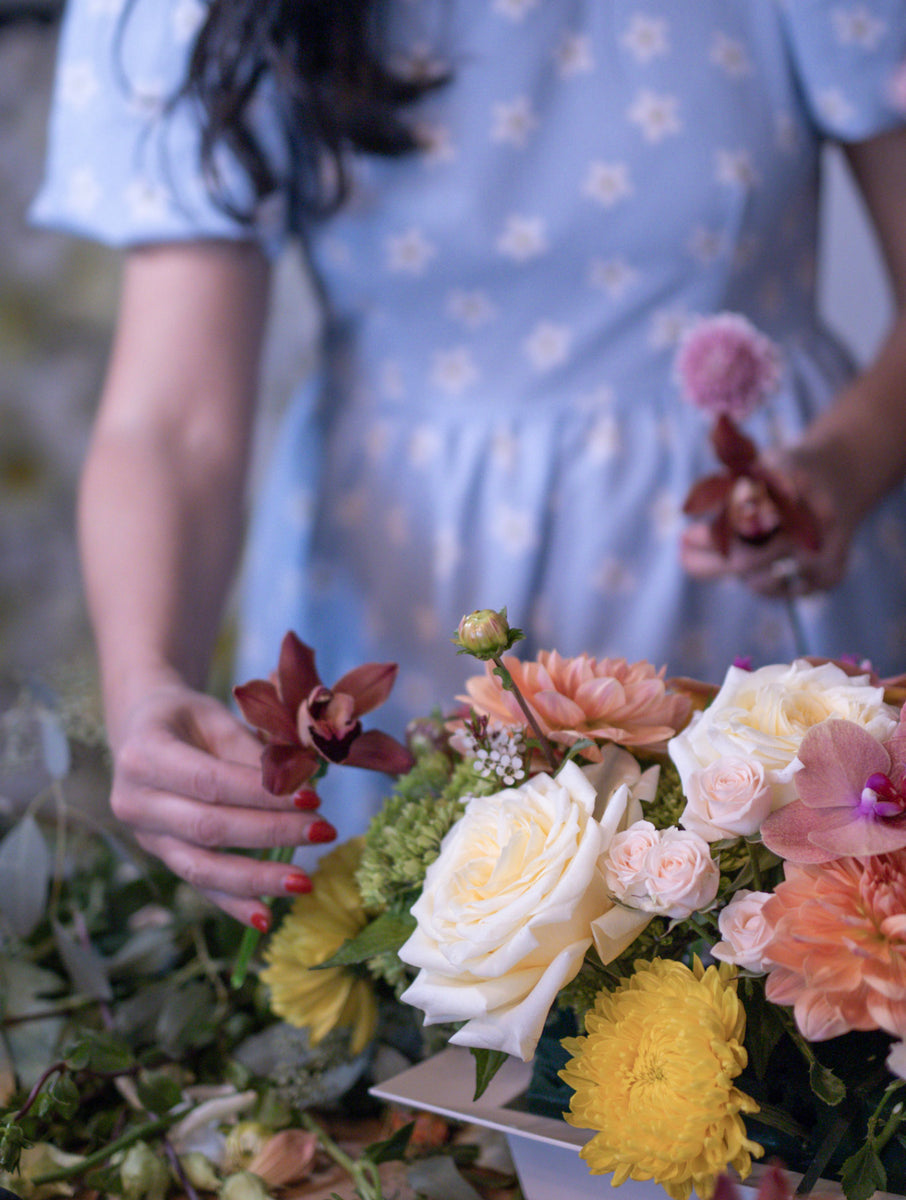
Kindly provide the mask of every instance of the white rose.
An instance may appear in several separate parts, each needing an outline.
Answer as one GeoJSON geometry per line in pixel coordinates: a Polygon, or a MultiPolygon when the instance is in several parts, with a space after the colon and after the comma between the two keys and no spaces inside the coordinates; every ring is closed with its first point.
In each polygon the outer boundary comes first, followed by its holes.
{"type": "Polygon", "coordinates": [[[697,833],[710,843],[727,837],[747,836],[757,833],[764,819],[772,811],[773,793],[766,783],[764,765],[757,760],[737,757],[725,757],[716,760],[700,771],[693,772],[689,779],[686,794],[686,806],[680,818],[681,826],[697,833]]]}
{"type": "Polygon", "coordinates": [[[693,775],[722,757],[741,757],[762,763],[767,784],[772,788],[772,808],[781,807],[796,797],[793,775],[800,765],[796,754],[806,730],[832,716],[859,723],[880,741],[891,733],[896,724],[896,713],[883,702],[883,688],[870,685],[866,676],[852,677],[830,662],[815,667],[802,659],[790,664],[771,665],[751,672],[731,666],[717,695],[705,711],[696,714],[687,728],[668,743],[668,751],[680,774],[684,792],[688,795],[693,775]]]}
{"type": "MultiPolygon", "coordinates": [[[[426,1023],[467,1022],[451,1039],[454,1043],[503,1051],[529,1060],[557,992],[578,972],[592,939],[591,922],[612,906],[597,862],[609,837],[638,806],[625,780],[618,783],[604,805],[600,819],[595,819],[596,789],[575,762],[566,763],[555,778],[540,774],[519,787],[470,800],[462,817],[445,836],[437,860],[428,868],[421,896],[412,909],[418,927],[399,952],[402,960],[420,970],[402,999],[424,1011],[426,1023]]],[[[638,932],[650,918],[644,917],[633,926],[638,932]]]]}
{"type": "Polygon", "coordinates": [[[771,893],[757,892],[741,889],[720,913],[718,920],[719,930],[723,939],[712,948],[712,955],[719,960],[730,963],[751,971],[760,973],[765,970],[764,959],[765,950],[773,935],[773,927],[765,919],[763,910],[765,904],[771,897],[771,893]]]}
{"type": "Polygon", "coordinates": [[[660,831],[648,822],[641,822],[614,837],[604,861],[604,876],[610,893],[619,904],[653,914],[682,919],[710,904],[716,896],[719,884],[719,868],[711,858],[708,844],[698,834],[673,827],[660,831]]]}

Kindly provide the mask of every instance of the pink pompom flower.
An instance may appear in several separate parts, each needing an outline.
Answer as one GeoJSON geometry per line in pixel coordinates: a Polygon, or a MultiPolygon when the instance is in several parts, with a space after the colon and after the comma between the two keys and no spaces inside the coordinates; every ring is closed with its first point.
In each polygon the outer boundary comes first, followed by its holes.
{"type": "Polygon", "coordinates": [[[726,312],[696,321],[681,338],[675,360],[675,376],[684,397],[694,406],[715,417],[726,415],[737,421],[746,418],[776,390],[781,378],[781,359],[777,346],[742,315],[726,312]]]}

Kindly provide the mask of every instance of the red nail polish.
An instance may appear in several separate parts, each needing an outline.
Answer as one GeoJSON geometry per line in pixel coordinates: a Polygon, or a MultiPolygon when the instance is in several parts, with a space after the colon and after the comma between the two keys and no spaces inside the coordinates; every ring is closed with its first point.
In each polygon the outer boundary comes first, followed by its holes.
{"type": "Polygon", "coordinates": [[[252,926],[262,934],[267,933],[270,927],[270,918],[268,914],[259,912],[252,915],[250,919],[252,926]]]}
{"type": "Polygon", "coordinates": [[[308,839],[310,843],[325,843],[334,840],[337,835],[336,829],[328,822],[322,819],[318,819],[309,826],[307,833],[308,839]]]}
{"type": "Polygon", "coordinates": [[[298,790],[293,796],[293,802],[296,807],[301,809],[310,811],[315,809],[319,806],[320,798],[316,792],[312,788],[304,787],[298,790]]]}
{"type": "Polygon", "coordinates": [[[288,875],[285,879],[283,885],[285,891],[291,894],[309,894],[312,890],[312,884],[310,879],[305,875],[300,873],[288,875]]]}

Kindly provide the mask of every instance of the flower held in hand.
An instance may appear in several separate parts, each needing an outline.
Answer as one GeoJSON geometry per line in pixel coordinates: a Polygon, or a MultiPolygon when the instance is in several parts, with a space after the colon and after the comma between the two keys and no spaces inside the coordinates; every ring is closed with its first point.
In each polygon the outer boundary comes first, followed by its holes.
{"type": "Polygon", "coordinates": [[[395,663],[368,663],[347,673],[330,689],[322,683],[315,665],[314,651],[290,631],[283,639],[276,675],[270,680],[254,680],[234,688],[235,699],[246,720],[260,732],[267,744],[261,758],[264,787],[274,794],[287,794],[308,781],[330,762],[362,767],[397,775],[411,768],[414,760],[404,746],[385,733],[373,729],[363,733],[360,717],[386,701],[395,681],[397,670],[395,663]]]}

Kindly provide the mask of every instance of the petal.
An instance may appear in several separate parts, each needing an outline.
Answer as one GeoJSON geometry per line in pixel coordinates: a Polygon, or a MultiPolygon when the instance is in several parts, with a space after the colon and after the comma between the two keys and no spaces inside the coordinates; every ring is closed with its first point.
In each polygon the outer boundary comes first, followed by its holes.
{"type": "Polygon", "coordinates": [[[278,676],[281,695],[290,711],[295,714],[301,704],[313,689],[321,684],[315,664],[314,650],[299,639],[295,633],[290,631],[284,637],[281,647],[278,668],[278,676]]]}
{"type": "Polygon", "coordinates": [[[837,719],[828,719],[809,729],[801,742],[798,754],[802,767],[794,776],[796,788],[804,804],[812,809],[845,805],[857,807],[867,778],[875,772],[887,773],[890,765],[889,755],[882,744],[864,729],[853,722],[837,719]]]}
{"type": "Polygon", "coordinates": [[[711,436],[712,444],[720,461],[735,474],[744,474],[756,463],[758,456],[757,447],[753,441],[738,428],[730,418],[723,413],[715,423],[711,436]]]}
{"type": "Polygon", "coordinates": [[[837,826],[812,832],[811,839],[815,845],[839,857],[849,856],[861,858],[889,853],[906,847],[906,818],[889,819],[864,817],[837,826]]]}
{"type": "Polygon", "coordinates": [[[274,795],[283,795],[294,791],[313,777],[319,765],[319,760],[314,752],[301,747],[272,744],[266,747],[261,758],[263,786],[274,795]]]}
{"type": "Polygon", "coordinates": [[[683,504],[683,511],[686,515],[698,516],[710,511],[725,502],[732,488],[733,482],[733,475],[726,473],[709,475],[696,482],[689,491],[683,504]]]}
{"type": "Polygon", "coordinates": [[[532,696],[530,705],[549,729],[581,729],[585,723],[585,714],[580,706],[568,697],[553,691],[544,691],[532,696]]]}
{"type": "Polygon", "coordinates": [[[817,814],[805,806],[801,800],[794,801],[767,817],[761,827],[762,840],[769,850],[785,859],[798,863],[821,863],[829,861],[834,855],[820,849],[811,842],[809,836],[813,828],[817,814]]]}
{"type": "Polygon", "coordinates": [[[249,724],[283,743],[294,744],[298,741],[295,723],[290,712],[281,700],[274,685],[265,680],[254,680],[233,688],[233,695],[240,710],[249,724]]]}
{"type": "Polygon", "coordinates": [[[378,730],[369,730],[355,739],[344,761],[346,765],[381,771],[389,775],[399,775],[409,771],[414,764],[413,756],[404,746],[391,736],[378,730]]]}
{"type": "Polygon", "coordinates": [[[396,663],[366,663],[343,675],[332,688],[333,693],[346,693],[353,697],[355,704],[354,712],[357,717],[371,711],[385,701],[389,695],[395,682],[398,668],[396,663]]]}

